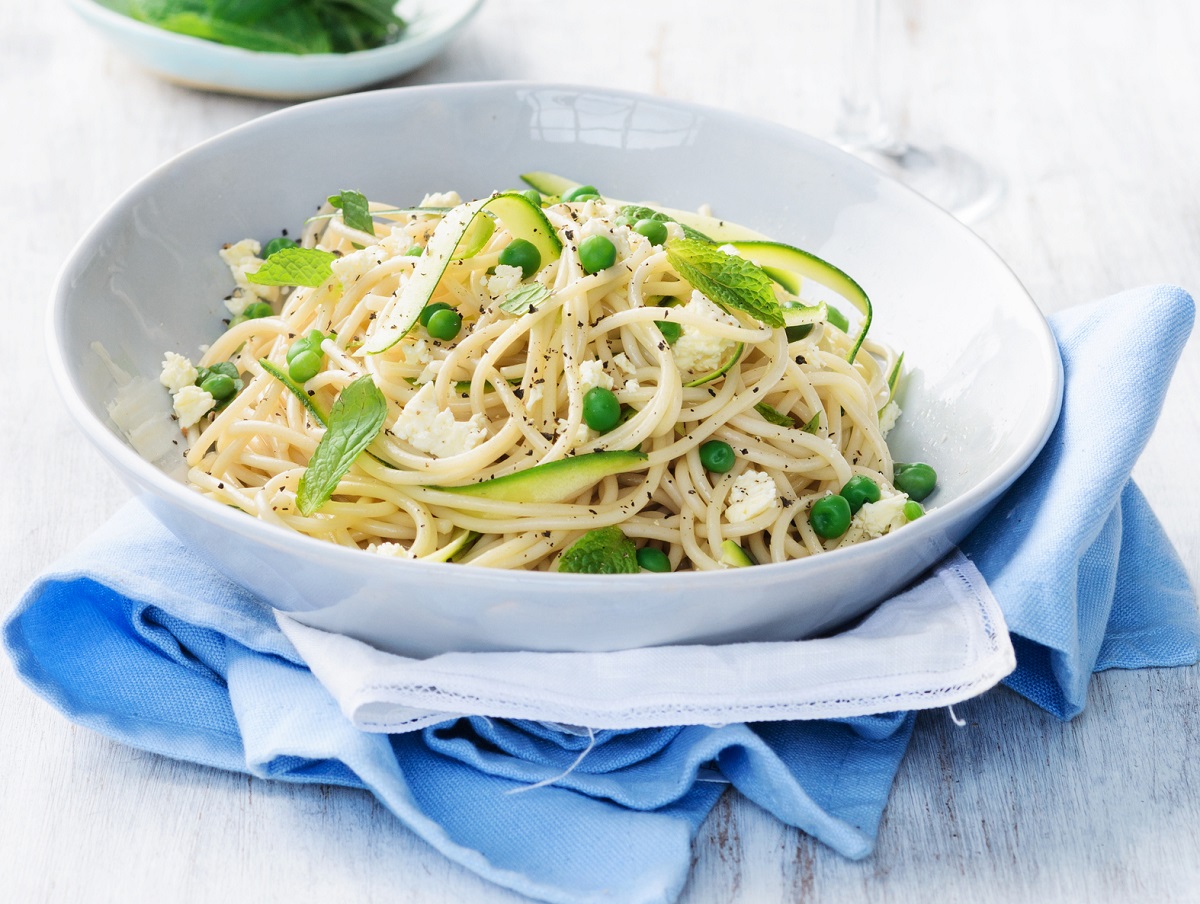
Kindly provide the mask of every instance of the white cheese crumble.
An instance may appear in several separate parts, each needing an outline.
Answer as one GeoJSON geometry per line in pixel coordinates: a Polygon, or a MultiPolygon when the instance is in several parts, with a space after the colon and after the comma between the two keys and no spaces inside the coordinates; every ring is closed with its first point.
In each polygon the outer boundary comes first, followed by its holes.
{"type": "Polygon", "coordinates": [[[623,373],[629,376],[636,376],[636,369],[632,362],[623,351],[613,357],[613,364],[623,373]]]}
{"type": "Polygon", "coordinates": [[[434,383],[426,383],[406,405],[391,428],[393,435],[421,451],[440,458],[464,453],[476,447],[487,438],[487,419],[482,415],[475,415],[467,422],[458,422],[451,411],[438,408],[434,383]]]}
{"type": "Polygon", "coordinates": [[[279,292],[277,287],[259,285],[248,281],[247,274],[258,270],[264,262],[259,256],[262,244],[253,239],[244,239],[220,249],[218,254],[228,266],[239,289],[244,290],[226,299],[226,306],[235,316],[240,315],[248,304],[259,298],[268,301],[274,301],[278,299],[279,292]]]}
{"type": "Polygon", "coordinates": [[[379,555],[401,558],[410,558],[409,551],[401,544],[389,541],[385,541],[377,544],[373,543],[368,545],[367,551],[379,555]]]}
{"type": "Polygon", "coordinates": [[[752,469],[748,469],[738,476],[731,486],[725,512],[726,519],[731,523],[740,523],[748,521],[778,505],[778,492],[775,482],[768,474],[752,469]]]}
{"type": "MultiPolygon", "coordinates": [[[[585,422],[581,421],[576,430],[572,439],[573,445],[583,445],[593,440],[599,436],[598,432],[591,430],[585,422]]],[[[565,434],[569,426],[569,420],[562,418],[556,420],[557,429],[556,433],[565,434]]]]}
{"type": "Polygon", "coordinates": [[[906,524],[907,519],[902,511],[908,498],[904,493],[885,497],[874,503],[866,503],[854,516],[843,540],[843,544],[850,542],[879,537],[906,524]]]}
{"type": "Polygon", "coordinates": [[[612,391],[614,384],[613,377],[605,372],[603,363],[598,358],[581,362],[580,369],[581,392],[585,394],[590,390],[598,386],[612,391]]]}
{"type": "Polygon", "coordinates": [[[636,393],[641,390],[640,384],[635,378],[626,380],[622,391],[625,393],[636,393]]]}
{"type": "Polygon", "coordinates": [[[894,428],[902,412],[897,403],[894,400],[890,402],[880,411],[878,420],[881,433],[884,437],[894,428]]]}
{"type": "MultiPolygon", "coordinates": [[[[707,373],[717,370],[737,344],[734,340],[726,339],[708,333],[701,327],[684,324],[680,337],[671,348],[676,363],[680,369],[698,374],[707,373]]],[[[691,298],[681,310],[701,315],[705,320],[732,326],[740,326],[736,319],[698,291],[693,291],[691,298]]]]}
{"type": "Polygon", "coordinates": [[[198,370],[187,357],[168,351],[164,358],[159,382],[172,393],[177,393],[185,387],[194,384],[198,377],[198,370]]]}
{"type": "Polygon", "coordinates": [[[381,264],[388,255],[388,250],[375,244],[352,252],[330,262],[331,271],[344,286],[348,286],[381,264]]]}
{"type": "Polygon", "coordinates": [[[189,385],[181,388],[173,397],[173,409],[178,418],[180,426],[186,428],[193,426],[215,405],[215,399],[210,393],[194,385],[189,385]]]}
{"type": "Polygon", "coordinates": [[[412,366],[419,365],[428,365],[431,359],[431,350],[426,340],[422,338],[413,343],[404,342],[400,347],[403,356],[405,364],[412,366]]]}
{"type": "Polygon", "coordinates": [[[490,295],[494,298],[500,298],[518,287],[523,279],[523,270],[519,267],[501,264],[496,266],[494,275],[486,279],[486,284],[490,295]]]}
{"type": "Polygon", "coordinates": [[[426,194],[421,202],[419,206],[424,207],[455,207],[463,203],[459,194],[455,191],[441,193],[437,192],[426,194]]]}
{"type": "Polygon", "coordinates": [[[421,384],[433,382],[437,379],[438,374],[445,362],[444,359],[431,359],[417,378],[417,383],[421,384]]]}

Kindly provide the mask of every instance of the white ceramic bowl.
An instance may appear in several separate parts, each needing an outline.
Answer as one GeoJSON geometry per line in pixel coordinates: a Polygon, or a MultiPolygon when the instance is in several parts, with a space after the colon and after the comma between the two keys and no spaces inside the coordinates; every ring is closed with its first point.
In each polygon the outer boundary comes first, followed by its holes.
{"type": "Polygon", "coordinates": [[[443,50],[482,5],[483,0],[403,0],[397,6],[409,25],[397,42],[379,48],[351,53],[301,55],[252,51],[170,32],[135,20],[110,9],[95,0],[67,0],[76,13],[124,53],[144,67],[173,82],[207,90],[284,100],[310,99],[350,91],[397,77],[426,63],[443,50]]]}
{"type": "Polygon", "coordinates": [[[66,263],[54,293],[49,354],[64,399],[86,435],[174,532],[268,602],[310,624],[416,656],[457,649],[603,650],[661,644],[795,638],[829,630],[866,611],[941,557],[976,524],[1041,449],[1058,414],[1062,381],[1060,359],[1047,323],[1011,272],[976,236],[947,214],[857,160],[811,137],[739,115],[640,95],[536,84],[491,83],[376,91],[297,106],[246,124],[177,157],[127,191],[84,238],[66,263]],[[231,279],[215,252],[223,242],[295,229],[325,195],[349,186],[394,203],[415,203],[426,191],[456,189],[466,198],[516,185],[521,171],[558,171],[622,197],[690,209],[707,202],[721,215],[818,253],[852,274],[875,300],[874,333],[903,349],[911,369],[900,400],[906,413],[890,438],[898,460],[930,461],[941,476],[930,514],[891,535],[813,559],[720,572],[605,576],[512,572],[390,559],[336,546],[288,532],[207,500],[171,476],[170,456],[156,467],[135,453],[106,410],[120,386],[95,349],[102,347],[120,369],[150,384],[153,403],[165,414],[170,398],[155,383],[165,349],[190,354],[218,334],[231,279]],[[349,152],[344,135],[355,135],[354,145],[387,152],[349,152]]]}

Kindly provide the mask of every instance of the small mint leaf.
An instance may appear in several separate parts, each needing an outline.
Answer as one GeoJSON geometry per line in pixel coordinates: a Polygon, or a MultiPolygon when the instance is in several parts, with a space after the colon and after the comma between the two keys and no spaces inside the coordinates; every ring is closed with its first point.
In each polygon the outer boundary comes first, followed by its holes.
{"type": "Polygon", "coordinates": [[[669,241],[666,248],[669,263],[692,287],[726,309],[745,312],[769,327],[780,328],[785,326],[783,315],[773,289],[773,282],[761,267],[746,259],[720,250],[712,244],[689,239],[669,241]]]}
{"type": "Polygon", "coordinates": [[[605,574],[638,573],[639,569],[636,559],[636,548],[633,542],[625,536],[619,528],[612,526],[589,531],[568,548],[559,560],[558,572],[605,574]]]}
{"type": "Polygon", "coordinates": [[[531,308],[535,309],[551,295],[551,291],[540,283],[532,283],[517,288],[508,293],[504,301],[500,303],[499,307],[503,312],[520,315],[529,312],[531,308]]]}
{"type": "Polygon", "coordinates": [[[343,190],[340,194],[331,196],[327,199],[331,205],[342,210],[344,222],[348,227],[375,236],[373,220],[367,198],[359,192],[347,190],[343,190]]]}
{"type": "Polygon", "coordinates": [[[261,285],[318,287],[332,275],[331,262],[337,258],[336,254],[316,249],[296,247],[282,249],[272,254],[257,271],[247,274],[248,281],[261,285]]]}
{"type": "Polygon", "coordinates": [[[348,472],[356,459],[376,437],[382,427],[388,411],[386,399],[369,375],[364,375],[346,386],[335,401],[328,416],[328,426],[298,484],[296,500],[298,512],[305,516],[311,515],[330,499],[342,477],[348,472]]]}
{"type": "Polygon", "coordinates": [[[818,411],[813,416],[801,429],[805,432],[816,435],[820,427],[820,412],[818,411]]]}
{"type": "Polygon", "coordinates": [[[754,407],[757,412],[768,422],[774,425],[787,428],[791,428],[795,426],[795,422],[793,418],[776,410],[771,406],[764,403],[758,403],[754,407]]]}

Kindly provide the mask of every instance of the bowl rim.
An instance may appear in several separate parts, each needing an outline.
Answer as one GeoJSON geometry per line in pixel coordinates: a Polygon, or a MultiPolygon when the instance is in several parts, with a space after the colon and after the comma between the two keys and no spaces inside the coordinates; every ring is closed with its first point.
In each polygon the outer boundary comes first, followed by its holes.
{"type": "Polygon", "coordinates": [[[219,61],[235,64],[251,62],[280,69],[311,69],[314,65],[330,69],[369,63],[382,64],[393,60],[399,63],[424,46],[442,40],[447,33],[470,19],[483,4],[485,0],[458,0],[462,7],[447,14],[445,10],[434,10],[417,21],[434,21],[438,27],[419,30],[410,36],[410,29],[406,29],[394,42],[360,51],[296,54],[277,51],[261,51],[223,44],[167,30],[125,15],[97,0],[67,0],[68,4],[84,19],[99,23],[112,30],[126,32],[142,39],[166,45],[179,44],[219,61]]]}
{"type": "MultiPolygon", "coordinates": [[[[1028,431],[1014,450],[983,480],[900,531],[818,556],[754,566],[755,576],[817,573],[832,568],[849,567],[856,559],[865,565],[894,546],[938,538],[944,523],[976,507],[986,511],[1029,467],[1050,438],[1062,407],[1064,375],[1058,344],[1046,318],[1009,266],[973,231],[927,199],[842,150],[805,132],[731,110],[635,92],[580,84],[516,80],[510,81],[460,82],[392,88],[319,99],[282,108],[227,129],[169,158],[122,191],[77,241],[55,277],[45,323],[48,362],[58,391],[77,425],[113,465],[138,476],[139,482],[160,498],[215,525],[273,547],[289,546],[311,563],[371,571],[383,567],[446,575],[446,563],[378,556],[310,537],[215,504],[142,458],[91,410],[76,387],[60,341],[72,276],[125,207],[143,193],[147,193],[179,163],[203,155],[232,136],[267,128],[276,121],[320,115],[328,108],[391,103],[396,98],[468,94],[494,90],[511,95],[524,91],[551,91],[577,96],[598,95],[632,103],[645,102],[712,118],[736,120],[791,142],[811,143],[813,149],[885,181],[930,214],[945,218],[959,230],[958,235],[992,260],[1008,278],[1040,329],[1037,348],[1049,365],[1050,384],[1036,422],[1040,428],[1028,431]]],[[[622,574],[621,585],[632,590],[688,589],[694,584],[711,587],[714,581],[744,583],[746,570],[733,568],[716,571],[622,574]]],[[[611,581],[613,576],[488,568],[473,570],[490,582],[515,590],[532,579],[544,590],[611,581]]]]}

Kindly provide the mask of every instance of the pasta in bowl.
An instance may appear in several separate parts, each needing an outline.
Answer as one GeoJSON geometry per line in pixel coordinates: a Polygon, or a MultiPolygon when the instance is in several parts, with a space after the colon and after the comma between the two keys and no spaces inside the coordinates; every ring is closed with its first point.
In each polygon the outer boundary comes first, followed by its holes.
{"type": "Polygon", "coordinates": [[[633,94],[564,86],[499,83],[377,91],[294,106],[246,124],[178,156],[129,189],[79,242],[62,269],[49,313],[50,365],[69,412],[127,485],[185,545],[271,606],[307,624],[415,657],[455,650],[610,650],[652,645],[793,639],[837,629],[913,580],[973,527],[1044,445],[1058,411],[1062,368],[1046,321],[1002,261],[961,224],[857,160],[805,135],[735,114],[633,94]],[[812,507],[862,475],[902,512],[878,537],[810,537],[812,507]],[[679,270],[691,266],[766,273],[764,311],[744,310],[679,270]],[[313,286],[252,284],[290,256],[268,242],[286,231],[304,253],[324,251],[329,272],[313,286]],[[541,247],[536,268],[516,238],[539,245],[514,197],[532,189],[563,250],[541,247]],[[596,180],[600,197],[561,201],[569,186],[518,182],[531,168],[596,180]],[[937,484],[924,516],[910,521],[901,510],[922,491],[896,463],[935,467],[937,484]],[[582,230],[570,210],[613,244],[614,262],[584,273],[582,230]],[[622,209],[644,203],[671,221],[645,235],[622,209]],[[578,558],[617,561],[616,574],[564,570],[578,558]],[[374,235],[354,227],[359,194],[368,207],[374,235]],[[833,270],[797,258],[773,242],[811,252],[833,270]],[[594,531],[604,552],[569,551],[594,531]],[[891,390],[904,413],[889,430],[888,400],[891,390]],[[444,252],[444,222],[466,231],[444,252]],[[705,203],[727,221],[689,219],[705,203]],[[553,344],[554,380],[537,363],[553,344]],[[763,235],[721,232],[732,221],[763,235]],[[835,449],[826,460],[794,449],[835,449]],[[258,291],[234,284],[231,265],[258,291]],[[402,213],[393,204],[443,208],[402,213]],[[461,198],[425,198],[455,188],[461,198]]]}
{"type": "Polygon", "coordinates": [[[541,172],[523,177],[536,188],[464,202],[456,192],[428,194],[411,208],[388,207],[352,190],[333,195],[296,242],[285,236],[233,243],[220,251],[238,284],[227,300],[230,328],[206,349],[199,365],[168,351],[161,376],[187,437],[188,483],[215,501],[309,536],[387,556],[507,568],[595,573],[721,569],[802,558],[883,535],[920,517],[937,476],[924,462],[895,467],[884,437],[900,413],[894,397],[902,359],[868,336],[872,308],[863,289],[838,268],[806,252],[707,216],[611,200],[593,188],[541,172]],[[830,299],[855,309],[856,326],[830,299]]]}

